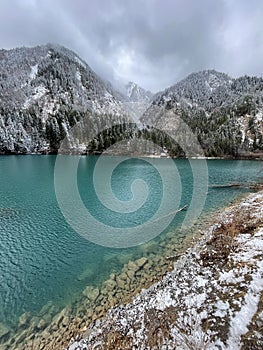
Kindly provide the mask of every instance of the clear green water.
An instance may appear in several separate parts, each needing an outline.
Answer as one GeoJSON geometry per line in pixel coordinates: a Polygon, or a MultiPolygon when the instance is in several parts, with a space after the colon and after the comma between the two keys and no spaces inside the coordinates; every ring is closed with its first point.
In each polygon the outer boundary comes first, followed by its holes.
{"type": "MultiPolygon", "coordinates": [[[[0,163],[0,269],[0,321],[10,325],[15,324],[19,316],[26,311],[37,312],[50,301],[61,307],[74,300],[87,284],[95,284],[105,279],[113,269],[121,268],[112,257],[127,254],[136,256],[139,248],[114,249],[100,246],[86,240],[75,232],[66,222],[59,208],[56,198],[54,184],[54,167],[57,156],[33,156],[0,156],[0,163]]],[[[133,159],[125,161],[114,170],[112,180],[112,188],[116,196],[123,201],[131,199],[131,184],[134,179],[141,178],[148,184],[149,195],[144,205],[135,213],[121,214],[117,215],[103,206],[97,199],[92,183],[93,170],[98,157],[81,157],[78,170],[78,186],[82,199],[92,214],[107,224],[118,227],[129,227],[149,219],[157,209],[162,196],[161,179],[156,169],[143,160],[133,159]]],[[[245,182],[258,181],[262,176],[262,162],[250,161],[208,160],[209,184],[221,184],[231,182],[245,182]]],[[[242,188],[209,188],[204,211],[208,212],[216,208],[224,206],[246,190],[242,188]]],[[[188,204],[191,199],[193,187],[193,178],[188,160],[174,160],[182,182],[182,192],[181,205],[188,204]]],[[[173,230],[179,226],[185,215],[184,211],[177,215],[167,230],[173,230]]],[[[166,167],[167,159],[157,159],[156,164],[160,167],[166,167]]],[[[67,162],[75,158],[68,155],[67,162]]]]}

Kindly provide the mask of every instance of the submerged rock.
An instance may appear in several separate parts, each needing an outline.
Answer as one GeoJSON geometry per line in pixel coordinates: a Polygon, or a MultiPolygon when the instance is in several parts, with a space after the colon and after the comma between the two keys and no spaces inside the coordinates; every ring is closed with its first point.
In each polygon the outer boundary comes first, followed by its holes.
{"type": "Polygon", "coordinates": [[[141,258],[137,260],[136,261],[137,266],[140,268],[141,268],[147,263],[148,259],[144,257],[141,258]]]}
{"type": "Polygon", "coordinates": [[[137,264],[133,261],[130,260],[128,263],[128,266],[127,266],[129,270],[135,271],[136,272],[139,268],[137,264]]]}
{"type": "Polygon", "coordinates": [[[122,289],[124,289],[127,283],[126,281],[119,276],[118,275],[116,279],[117,285],[118,287],[122,289]]]}
{"type": "Polygon", "coordinates": [[[38,322],[37,328],[40,330],[45,328],[49,323],[48,324],[47,320],[43,319],[39,319],[41,320],[38,322]]]}
{"type": "Polygon", "coordinates": [[[91,286],[87,286],[83,292],[83,295],[89,299],[90,301],[94,302],[99,297],[100,293],[99,289],[96,287],[91,286]]]}
{"type": "Polygon", "coordinates": [[[111,274],[110,278],[104,282],[105,289],[108,290],[106,291],[112,290],[114,289],[116,285],[116,281],[115,276],[114,274],[111,274]]]}
{"type": "Polygon", "coordinates": [[[127,274],[130,279],[133,279],[135,274],[135,271],[131,270],[129,270],[128,269],[127,274]]]}
{"type": "Polygon", "coordinates": [[[2,323],[0,323],[0,341],[4,339],[10,332],[10,330],[2,323]]]}
{"type": "Polygon", "coordinates": [[[19,322],[18,326],[23,328],[24,327],[28,325],[30,321],[32,316],[31,313],[27,312],[23,313],[19,318],[19,322]]]}

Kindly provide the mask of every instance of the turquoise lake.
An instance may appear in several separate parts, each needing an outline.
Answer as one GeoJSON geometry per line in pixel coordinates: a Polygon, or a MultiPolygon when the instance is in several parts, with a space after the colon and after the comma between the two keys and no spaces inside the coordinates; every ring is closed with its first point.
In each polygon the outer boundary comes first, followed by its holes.
{"type": "MultiPolygon", "coordinates": [[[[36,313],[50,301],[61,307],[72,301],[89,284],[95,285],[106,279],[111,272],[121,267],[112,262],[111,256],[130,254],[137,256],[138,246],[119,249],[95,244],[74,231],[63,215],[57,201],[54,183],[54,171],[56,156],[27,155],[29,156],[0,156],[0,163],[0,274],[0,321],[10,326],[14,325],[22,313],[29,311],[36,313]]],[[[137,179],[141,179],[148,185],[148,195],[146,200],[136,212],[116,213],[99,202],[93,184],[93,171],[96,163],[100,157],[95,156],[79,157],[77,176],[78,188],[82,201],[96,219],[111,227],[132,228],[150,219],[155,213],[163,196],[162,178],[156,169],[162,169],[167,172],[168,162],[173,161],[180,177],[182,188],[182,195],[179,201],[179,207],[190,204],[193,191],[193,175],[188,160],[180,159],[175,160],[161,159],[152,160],[156,168],[143,159],[126,159],[117,166],[112,174],[111,182],[112,190],[117,199],[125,202],[132,199],[131,184],[137,179]]],[[[241,182],[252,182],[262,180],[262,162],[230,160],[207,160],[209,184],[223,184],[241,182]]],[[[247,190],[243,188],[215,188],[209,187],[203,212],[207,214],[213,210],[224,206],[247,190]]],[[[165,231],[172,231],[181,225],[187,211],[183,211],[177,214],[165,231]]],[[[63,156],[68,167],[78,156],[63,156]]],[[[116,158],[107,156],[108,164],[116,158]]],[[[199,160],[193,161],[198,165],[199,160]]]]}

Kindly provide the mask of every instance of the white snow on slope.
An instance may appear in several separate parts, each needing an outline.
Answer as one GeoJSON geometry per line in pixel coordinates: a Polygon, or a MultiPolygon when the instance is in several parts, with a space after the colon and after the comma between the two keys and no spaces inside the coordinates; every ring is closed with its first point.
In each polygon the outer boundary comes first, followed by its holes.
{"type": "Polygon", "coordinates": [[[41,86],[39,86],[35,88],[32,95],[28,98],[26,100],[24,104],[23,108],[28,108],[32,102],[32,101],[37,100],[44,96],[48,91],[45,87],[41,86]]]}
{"type": "Polygon", "coordinates": [[[31,66],[30,78],[31,80],[35,79],[36,75],[37,77],[38,69],[38,64],[37,64],[33,66],[31,66]]]}

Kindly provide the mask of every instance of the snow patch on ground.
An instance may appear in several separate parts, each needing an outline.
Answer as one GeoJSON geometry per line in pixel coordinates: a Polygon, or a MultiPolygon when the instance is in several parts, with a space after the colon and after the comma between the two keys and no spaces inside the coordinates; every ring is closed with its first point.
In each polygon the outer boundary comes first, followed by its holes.
{"type": "Polygon", "coordinates": [[[248,286],[248,290],[245,296],[244,301],[239,311],[231,318],[230,325],[230,334],[228,340],[228,345],[229,349],[239,349],[241,345],[240,339],[242,335],[248,331],[247,325],[248,326],[257,310],[258,305],[260,298],[260,293],[263,289],[263,248],[263,229],[260,229],[255,237],[251,239],[247,237],[247,241],[242,243],[242,251],[235,256],[236,261],[254,263],[254,266],[256,266],[255,271],[250,275],[252,279],[248,286]],[[261,260],[257,259],[259,255],[261,260]]]}

